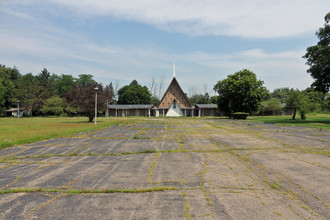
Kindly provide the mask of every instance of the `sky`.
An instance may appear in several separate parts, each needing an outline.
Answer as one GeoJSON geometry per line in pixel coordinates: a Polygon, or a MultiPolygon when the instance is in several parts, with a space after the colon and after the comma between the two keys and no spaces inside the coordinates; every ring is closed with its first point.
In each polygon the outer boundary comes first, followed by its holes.
{"type": "Polygon", "coordinates": [[[315,32],[324,25],[324,17],[330,10],[330,0],[324,0],[203,0],[68,0],[0,0],[0,64],[17,68],[21,74],[31,73],[36,75],[44,68],[55,74],[69,74],[76,77],[81,74],[92,74],[95,80],[105,85],[114,82],[121,87],[128,84],[135,79],[141,84],[150,87],[153,78],[158,84],[163,78],[165,90],[173,77],[173,65],[175,61],[176,77],[184,91],[189,94],[197,91],[201,93],[207,91],[213,94],[212,90],[217,81],[225,79],[229,75],[244,69],[252,70],[269,90],[285,87],[305,89],[314,81],[307,72],[308,67],[302,57],[306,52],[307,47],[317,44],[318,40],[315,32]]]}

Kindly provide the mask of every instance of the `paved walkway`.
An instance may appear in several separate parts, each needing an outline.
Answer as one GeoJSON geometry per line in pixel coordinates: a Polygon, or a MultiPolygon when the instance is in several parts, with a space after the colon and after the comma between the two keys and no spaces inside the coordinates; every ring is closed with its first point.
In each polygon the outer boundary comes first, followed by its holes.
{"type": "Polygon", "coordinates": [[[13,147],[0,151],[0,193],[0,219],[226,219],[330,219],[330,159],[329,155],[330,141],[330,132],[311,128],[272,125],[252,123],[245,121],[215,120],[176,119],[141,119],[139,123],[115,126],[101,130],[83,133],[69,138],[59,138],[22,146],[13,147]]]}

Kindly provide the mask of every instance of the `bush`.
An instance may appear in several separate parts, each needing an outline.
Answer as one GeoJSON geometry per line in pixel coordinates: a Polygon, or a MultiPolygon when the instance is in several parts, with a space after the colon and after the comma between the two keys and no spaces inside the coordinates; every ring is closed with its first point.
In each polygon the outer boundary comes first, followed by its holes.
{"type": "Polygon", "coordinates": [[[233,119],[244,119],[244,120],[248,117],[249,113],[241,112],[236,112],[232,114],[233,119]]]}

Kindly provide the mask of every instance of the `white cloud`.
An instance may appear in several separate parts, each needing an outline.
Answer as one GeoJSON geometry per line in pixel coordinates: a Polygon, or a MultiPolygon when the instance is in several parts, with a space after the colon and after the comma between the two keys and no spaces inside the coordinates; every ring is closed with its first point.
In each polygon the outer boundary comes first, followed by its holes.
{"type": "Polygon", "coordinates": [[[149,24],[166,31],[184,33],[190,35],[218,35],[235,36],[251,38],[271,38],[297,36],[309,32],[313,32],[322,25],[323,18],[330,8],[330,1],[326,0],[275,0],[271,1],[259,0],[252,0],[248,1],[240,0],[205,0],[201,1],[179,0],[125,0],[121,1],[113,0],[50,0],[55,4],[67,7],[79,16],[92,16],[97,15],[110,16],[117,19],[133,21],[149,24]]]}
{"type": "MultiPolygon", "coordinates": [[[[17,10],[9,7],[0,9],[7,12],[0,15],[0,19],[8,15],[17,17],[14,23],[0,22],[0,63],[9,66],[16,65],[22,74],[30,72],[36,74],[45,66],[49,71],[59,74],[63,73],[77,75],[83,73],[90,73],[94,75],[96,80],[106,83],[117,79],[123,81],[122,85],[136,79],[144,85],[148,85],[152,78],[158,78],[165,76],[168,83],[172,76],[172,62],[175,57],[177,64],[177,76],[183,89],[188,92],[189,87],[194,86],[201,87],[207,83],[210,89],[218,81],[244,68],[254,71],[270,90],[280,87],[290,87],[304,89],[310,85],[312,80],[306,72],[307,67],[301,57],[305,52],[299,50],[279,52],[268,52],[261,48],[257,48],[238,52],[214,53],[200,51],[171,53],[156,46],[151,49],[143,48],[139,46],[121,46],[110,44],[103,44],[89,39],[83,34],[55,27],[47,23],[47,19],[39,19],[24,10],[17,10]],[[27,18],[29,25],[25,24],[27,18]]],[[[306,16],[307,6],[313,14],[321,4],[321,0],[310,5],[308,1],[300,1],[299,13],[293,10],[292,2],[283,5],[282,1],[272,1],[273,5],[266,5],[271,1],[259,2],[261,7],[257,8],[257,1],[239,4],[238,1],[200,1],[188,6],[188,1],[123,1],[119,2],[98,0],[90,1],[82,0],[78,1],[74,0],[69,1],[57,0],[57,4],[76,10],[78,14],[102,15],[148,23],[167,30],[198,34],[218,34],[257,37],[287,36],[302,33],[310,29],[314,32],[322,23],[323,14],[306,16]],[[287,20],[288,27],[279,27],[287,30],[280,32],[278,26],[284,25],[287,20]],[[302,26],[290,27],[297,22],[301,22],[302,26]],[[259,27],[268,23],[269,29],[264,29],[259,27]],[[291,20],[288,15],[288,11],[292,11],[291,20]],[[279,13],[285,7],[289,8],[279,13]],[[276,17],[272,14],[281,14],[276,17]],[[313,19],[317,19],[316,25],[313,19]],[[255,8],[255,13],[251,13],[255,8]],[[260,30],[255,30],[258,26],[260,30]]],[[[37,0],[33,0],[30,4],[36,4],[37,0]]],[[[15,4],[21,4],[19,0],[15,4]]]]}
{"type": "Polygon", "coordinates": [[[92,73],[96,79],[105,83],[115,80],[120,80],[126,84],[135,78],[144,85],[149,85],[151,78],[159,79],[161,76],[165,76],[168,82],[172,76],[173,56],[176,60],[177,76],[186,92],[192,85],[202,88],[203,84],[207,84],[211,89],[218,80],[225,79],[228,75],[245,68],[251,70],[257,74],[258,78],[265,81],[265,85],[271,90],[280,87],[290,87],[304,89],[310,85],[312,81],[306,71],[307,67],[301,57],[305,51],[290,51],[275,53],[270,53],[258,48],[251,50],[222,54],[203,52],[179,53],[174,54],[164,51],[137,47],[123,48],[111,45],[100,45],[90,42],[79,35],[57,30],[58,35],[53,36],[53,32],[29,33],[27,37],[14,30],[5,32],[0,30],[0,47],[2,51],[0,55],[1,63],[11,66],[16,65],[23,74],[30,72],[37,74],[44,66],[50,71],[59,74],[63,73],[77,75],[83,73],[92,73]],[[13,46],[6,44],[9,40],[13,42],[13,46]],[[67,39],[64,43],[62,39],[67,39]]]}

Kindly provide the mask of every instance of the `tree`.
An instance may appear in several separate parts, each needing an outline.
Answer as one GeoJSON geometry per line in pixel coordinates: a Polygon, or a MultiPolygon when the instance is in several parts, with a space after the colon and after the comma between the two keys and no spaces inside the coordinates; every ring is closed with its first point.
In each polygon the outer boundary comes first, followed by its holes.
{"type": "Polygon", "coordinates": [[[114,96],[113,100],[118,101],[118,92],[120,88],[120,80],[116,80],[114,83],[114,96]]]}
{"type": "Polygon", "coordinates": [[[300,111],[301,119],[306,119],[306,114],[310,111],[312,104],[308,97],[306,93],[302,91],[291,89],[288,96],[286,100],[286,104],[288,107],[292,107],[294,110],[292,117],[293,120],[295,120],[297,110],[300,111]]]}
{"type": "Polygon", "coordinates": [[[12,68],[4,67],[6,66],[0,64],[0,116],[4,116],[6,112],[5,111],[9,108],[13,106],[13,105],[16,106],[17,97],[15,96],[17,89],[17,81],[20,76],[21,76],[19,72],[16,68],[16,67],[12,68]]]}
{"type": "Polygon", "coordinates": [[[276,98],[272,98],[261,102],[260,108],[260,112],[263,114],[271,114],[273,115],[282,111],[283,107],[280,99],[276,98]]]}
{"type": "Polygon", "coordinates": [[[54,84],[54,80],[49,71],[45,68],[35,77],[35,82],[33,90],[34,90],[33,94],[35,95],[33,98],[34,106],[34,110],[35,114],[39,114],[42,112],[40,111],[43,106],[45,101],[49,98],[56,95],[56,89],[54,84]]]}
{"type": "Polygon", "coordinates": [[[155,105],[153,106],[158,106],[160,102],[160,101],[157,96],[152,96],[151,99],[151,104],[155,105]]]}
{"type": "Polygon", "coordinates": [[[209,102],[209,104],[214,104],[218,103],[218,96],[211,96],[209,102]]]}
{"type": "Polygon", "coordinates": [[[276,98],[280,100],[282,102],[280,103],[285,103],[285,99],[286,101],[288,94],[289,96],[290,89],[286,87],[287,88],[281,88],[273,89],[275,90],[271,93],[270,97],[271,95],[271,98],[276,98]]]}
{"type": "Polygon", "coordinates": [[[81,74],[80,76],[79,74],[77,81],[76,79],[76,83],[79,84],[77,85],[81,87],[86,86],[92,84],[94,85],[97,84],[95,80],[93,79],[93,75],[89,74],[81,74]]]}
{"type": "Polygon", "coordinates": [[[20,101],[20,105],[23,107],[27,108],[29,110],[31,117],[33,114],[33,110],[37,109],[38,97],[39,92],[36,77],[31,74],[33,73],[29,73],[22,76],[18,79],[18,89],[16,95],[16,96],[20,101]]]}
{"type": "Polygon", "coordinates": [[[196,86],[192,85],[194,86],[189,87],[188,91],[189,97],[194,97],[194,96],[199,94],[199,90],[196,86]]]}
{"type": "Polygon", "coordinates": [[[211,103],[209,94],[207,92],[203,95],[204,94],[196,94],[192,96],[189,98],[190,102],[192,105],[201,104],[209,104],[211,103]]]}
{"type": "Polygon", "coordinates": [[[201,94],[195,94],[189,97],[189,102],[190,100],[191,105],[202,104],[201,101],[202,99],[203,101],[203,95],[201,94]]]}
{"type": "Polygon", "coordinates": [[[130,84],[123,87],[118,91],[118,103],[121,104],[150,104],[151,102],[151,95],[147,87],[139,85],[137,81],[135,80],[133,80],[130,84]]]}
{"type": "Polygon", "coordinates": [[[115,98],[115,94],[114,89],[112,83],[112,82],[108,85],[106,85],[104,89],[106,93],[107,92],[109,94],[111,94],[111,99],[109,99],[107,100],[107,104],[113,104],[115,103],[115,99],[113,98],[115,98]]]}
{"type": "Polygon", "coordinates": [[[159,91],[158,97],[161,98],[162,97],[165,80],[165,77],[163,76],[162,75],[159,81],[158,91],[159,91]]]}
{"type": "Polygon", "coordinates": [[[63,74],[59,76],[54,74],[55,75],[52,75],[53,80],[57,95],[61,97],[62,97],[64,93],[70,90],[73,86],[75,82],[75,78],[71,75],[69,75],[63,74]]]}
{"type": "Polygon", "coordinates": [[[310,102],[310,108],[309,108],[311,112],[319,112],[323,111],[325,112],[327,111],[326,100],[327,94],[325,94],[316,90],[313,88],[307,88],[307,89],[303,91],[307,96],[310,102]]]}
{"type": "Polygon", "coordinates": [[[64,99],[63,99],[59,97],[54,96],[46,100],[44,104],[42,109],[41,110],[42,113],[48,115],[53,115],[60,116],[63,112],[64,114],[65,103],[64,99]]]}
{"type": "Polygon", "coordinates": [[[218,109],[226,116],[232,117],[233,112],[244,112],[252,114],[258,110],[260,102],[268,95],[268,91],[263,85],[264,82],[260,80],[257,80],[256,74],[249,70],[244,69],[232,75],[228,75],[227,79],[220,81],[214,86],[214,90],[219,94],[218,101],[218,109]]]}
{"type": "Polygon", "coordinates": [[[95,114],[95,92],[94,88],[98,86],[97,95],[97,107],[98,111],[104,111],[107,107],[106,99],[107,100],[111,100],[112,96],[112,94],[104,90],[103,86],[100,84],[88,84],[83,86],[75,85],[74,85],[70,91],[66,92],[64,96],[67,102],[70,106],[71,108],[75,108],[80,113],[88,117],[90,122],[92,122],[94,118],[95,114]]]}
{"type": "Polygon", "coordinates": [[[156,81],[155,78],[152,78],[151,80],[150,87],[151,99],[151,103],[155,106],[157,106],[158,105],[160,101],[158,97],[157,96],[157,86],[158,86],[156,81]]]}
{"type": "Polygon", "coordinates": [[[2,81],[4,80],[0,78],[0,115],[4,115],[5,110],[4,106],[5,102],[5,94],[6,90],[5,86],[4,86],[2,81]]]}
{"type": "Polygon", "coordinates": [[[302,57],[308,60],[305,63],[311,67],[307,70],[315,80],[312,85],[316,89],[324,93],[328,92],[330,88],[330,27],[329,23],[330,19],[330,11],[325,17],[325,23],[323,28],[320,28],[316,34],[319,40],[318,45],[308,47],[306,54],[302,57]]]}
{"type": "Polygon", "coordinates": [[[150,88],[150,92],[152,96],[152,97],[156,97],[157,86],[157,82],[156,82],[155,78],[153,78],[151,79],[150,88]]]}

